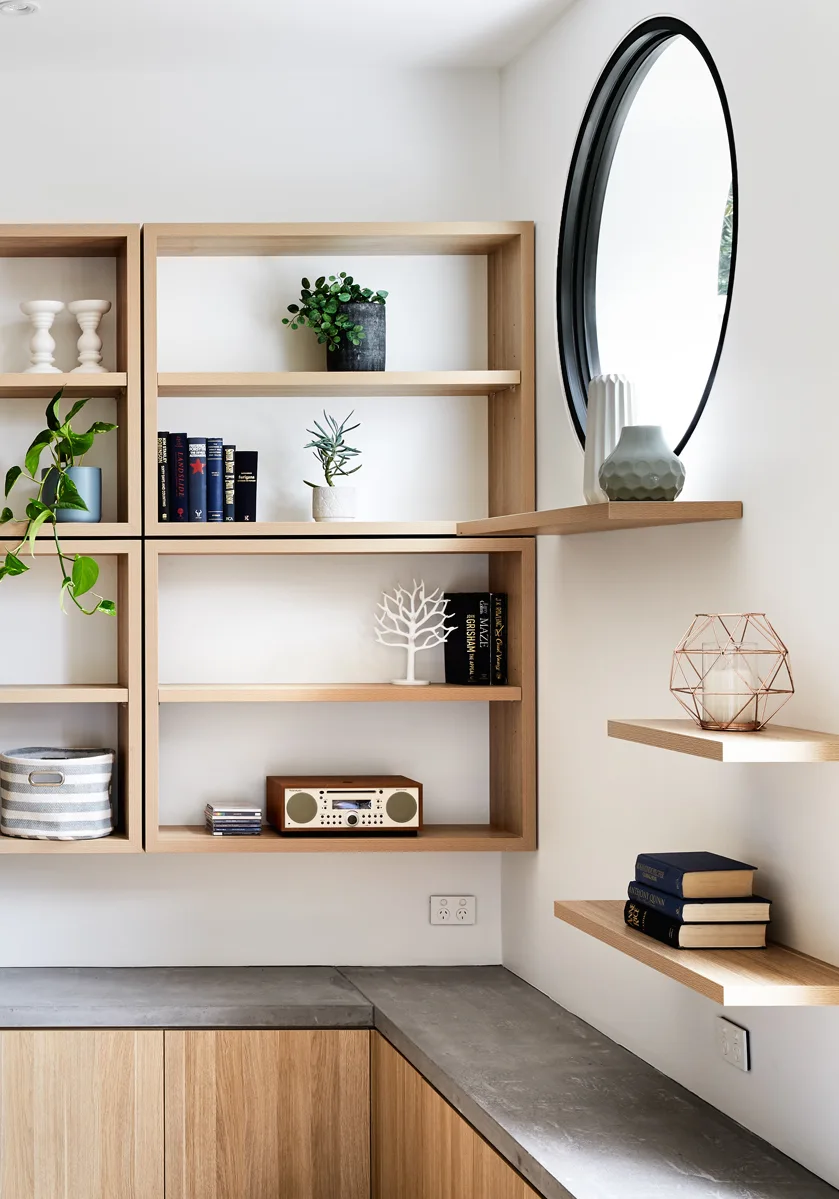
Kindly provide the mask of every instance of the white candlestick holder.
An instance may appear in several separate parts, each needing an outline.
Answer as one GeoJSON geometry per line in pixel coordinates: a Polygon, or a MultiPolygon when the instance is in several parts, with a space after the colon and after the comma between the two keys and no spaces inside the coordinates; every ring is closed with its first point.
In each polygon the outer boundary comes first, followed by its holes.
{"type": "Polygon", "coordinates": [[[102,355],[102,341],[98,334],[98,328],[102,317],[110,311],[112,304],[107,300],[75,300],[68,305],[69,310],[76,318],[82,332],[77,342],[79,365],[70,373],[105,373],[105,368],[101,365],[102,355]]]}
{"type": "Polygon", "coordinates": [[[30,342],[30,365],[24,373],[62,373],[54,364],[54,352],[56,344],[50,332],[56,315],[64,309],[64,302],[56,300],[31,300],[20,303],[20,311],[31,320],[33,332],[30,342]]]}

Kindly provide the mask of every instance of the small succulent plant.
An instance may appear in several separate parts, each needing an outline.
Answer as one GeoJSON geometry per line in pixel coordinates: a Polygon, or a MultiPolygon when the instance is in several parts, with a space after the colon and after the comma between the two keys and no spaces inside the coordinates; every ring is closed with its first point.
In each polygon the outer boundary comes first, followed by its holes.
{"type": "MultiPolygon", "coordinates": [[[[314,429],[306,430],[313,439],[303,448],[312,449],[321,466],[327,486],[333,487],[335,478],[348,476],[359,471],[361,463],[347,470],[348,463],[362,452],[345,444],[345,435],[360,427],[359,423],[348,427],[348,421],[353,417],[353,411],[339,424],[335,419],[324,411],[325,429],[316,420],[314,429]]],[[[304,480],[308,486],[315,487],[320,485],[304,480]]]]}

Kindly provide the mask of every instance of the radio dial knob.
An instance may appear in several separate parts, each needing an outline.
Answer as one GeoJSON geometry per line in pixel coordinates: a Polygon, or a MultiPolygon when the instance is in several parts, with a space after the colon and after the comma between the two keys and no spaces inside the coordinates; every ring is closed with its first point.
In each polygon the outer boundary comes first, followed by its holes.
{"type": "Polygon", "coordinates": [[[355,814],[350,814],[347,818],[347,825],[358,825],[358,816],[355,814]]]}

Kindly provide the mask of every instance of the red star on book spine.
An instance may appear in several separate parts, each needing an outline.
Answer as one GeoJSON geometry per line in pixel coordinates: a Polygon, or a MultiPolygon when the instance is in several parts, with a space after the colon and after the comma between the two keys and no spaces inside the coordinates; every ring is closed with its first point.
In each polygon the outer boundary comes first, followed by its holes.
{"type": "Polygon", "coordinates": [[[199,460],[194,460],[191,464],[192,473],[195,474],[204,473],[204,466],[203,462],[199,460]]]}

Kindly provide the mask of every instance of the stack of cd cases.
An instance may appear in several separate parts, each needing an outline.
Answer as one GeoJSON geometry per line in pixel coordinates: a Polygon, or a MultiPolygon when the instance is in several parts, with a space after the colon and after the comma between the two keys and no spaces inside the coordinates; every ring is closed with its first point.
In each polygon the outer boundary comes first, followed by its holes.
{"type": "Polygon", "coordinates": [[[251,806],[219,805],[208,803],[205,808],[205,825],[208,832],[215,836],[237,836],[260,835],[262,827],[262,812],[260,808],[251,806]]]}

